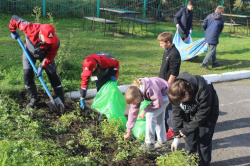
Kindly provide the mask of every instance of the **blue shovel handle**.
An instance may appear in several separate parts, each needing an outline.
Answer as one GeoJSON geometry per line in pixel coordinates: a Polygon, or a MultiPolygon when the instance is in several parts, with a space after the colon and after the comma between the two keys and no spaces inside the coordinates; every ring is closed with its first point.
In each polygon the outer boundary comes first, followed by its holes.
{"type": "MultiPolygon", "coordinates": [[[[37,76],[38,72],[35,65],[34,64],[28,53],[25,48],[22,42],[19,37],[17,37],[17,41],[18,41],[21,47],[25,53],[25,54],[34,70],[37,76]]],[[[41,76],[38,77],[44,88],[47,94],[52,101],[53,101],[53,99],[49,90],[48,89],[41,76]]]]}

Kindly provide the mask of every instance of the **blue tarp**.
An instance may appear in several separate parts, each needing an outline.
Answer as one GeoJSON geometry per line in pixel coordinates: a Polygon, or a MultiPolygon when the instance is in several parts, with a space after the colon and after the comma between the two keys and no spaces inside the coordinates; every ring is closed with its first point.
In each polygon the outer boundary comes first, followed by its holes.
{"type": "Polygon", "coordinates": [[[205,38],[203,38],[193,42],[190,33],[189,35],[185,42],[181,39],[178,29],[177,30],[174,37],[173,42],[178,50],[179,50],[181,56],[181,60],[183,60],[183,61],[191,59],[207,51],[208,47],[208,45],[209,44],[205,43],[205,38]]]}

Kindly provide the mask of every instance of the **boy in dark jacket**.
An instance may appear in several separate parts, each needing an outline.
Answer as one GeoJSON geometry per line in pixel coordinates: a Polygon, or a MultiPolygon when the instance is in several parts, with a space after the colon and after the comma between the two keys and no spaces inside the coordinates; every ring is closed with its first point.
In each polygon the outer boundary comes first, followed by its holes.
{"type": "Polygon", "coordinates": [[[182,34],[181,37],[184,42],[190,33],[191,34],[193,28],[192,21],[193,12],[191,11],[194,9],[195,3],[191,1],[188,1],[187,7],[185,7],[181,8],[177,14],[175,15],[174,20],[175,23],[177,28],[179,28],[179,31],[183,33],[182,34]]]}
{"type": "Polygon", "coordinates": [[[201,67],[208,69],[209,69],[207,65],[206,65],[210,58],[212,58],[212,68],[223,66],[216,62],[216,49],[217,45],[219,42],[219,36],[222,31],[224,27],[224,20],[222,16],[222,14],[224,11],[224,7],[220,6],[218,6],[215,11],[215,13],[213,13],[207,16],[202,25],[202,26],[205,31],[205,42],[208,43],[209,49],[209,51],[200,66],[201,67]]]}
{"type": "Polygon", "coordinates": [[[212,146],[212,139],[216,123],[218,118],[219,112],[219,102],[217,94],[211,82],[207,80],[200,76],[194,75],[184,72],[178,76],[172,84],[169,89],[169,99],[171,104],[173,104],[173,129],[175,137],[173,142],[171,146],[171,151],[177,150],[177,145],[178,147],[180,137],[184,137],[185,141],[185,150],[191,153],[198,153],[200,158],[199,165],[209,165],[211,160],[212,146]]]}
{"type": "MultiPolygon", "coordinates": [[[[159,77],[167,81],[171,84],[174,80],[179,74],[180,67],[181,61],[180,53],[179,52],[176,48],[174,44],[172,44],[173,36],[174,35],[170,32],[164,32],[159,35],[158,36],[157,40],[160,42],[160,46],[165,50],[163,55],[161,67],[159,75],[159,77]]],[[[173,105],[169,104],[166,109],[166,114],[165,112],[166,117],[165,120],[167,124],[166,129],[168,126],[167,136],[167,140],[170,140],[174,135],[172,131],[172,106],[173,105]]]]}
{"type": "MultiPolygon", "coordinates": [[[[47,75],[48,75],[49,79],[57,97],[59,97],[64,104],[64,94],[60,79],[56,72],[56,67],[54,59],[57,53],[58,49],[60,45],[60,42],[58,38],[55,33],[55,29],[52,25],[48,24],[44,24],[28,22],[17,15],[13,15],[10,21],[9,28],[10,29],[12,38],[16,39],[20,35],[15,31],[18,29],[25,33],[25,47],[34,64],[38,59],[41,63],[38,69],[38,76],[42,76],[42,72],[44,69],[47,75]]],[[[25,88],[26,88],[31,99],[29,105],[28,103],[27,108],[31,108],[35,106],[37,102],[37,91],[36,86],[34,80],[34,74],[33,69],[28,59],[24,52],[22,57],[23,64],[23,68],[25,88]]]]}

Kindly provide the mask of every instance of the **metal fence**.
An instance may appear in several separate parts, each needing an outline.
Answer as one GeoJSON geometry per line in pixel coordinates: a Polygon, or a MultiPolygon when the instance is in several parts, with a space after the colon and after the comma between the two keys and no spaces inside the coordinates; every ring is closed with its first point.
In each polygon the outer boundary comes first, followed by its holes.
{"type": "MultiPolygon", "coordinates": [[[[175,14],[179,11],[179,9],[187,3],[187,0],[0,0],[0,12],[3,13],[16,14],[20,15],[25,14],[32,14],[34,6],[38,6],[42,7],[44,13],[48,12],[52,13],[54,17],[73,17],[92,16],[98,16],[102,17],[102,13],[97,9],[100,7],[113,8],[117,8],[130,10],[137,11],[141,13],[138,17],[151,19],[154,20],[164,21],[168,19],[172,19],[175,14]]],[[[213,12],[217,6],[222,4],[225,8],[225,12],[229,12],[233,8],[234,0],[192,0],[196,3],[194,10],[194,18],[199,19],[204,19],[208,14],[213,12]]]]}

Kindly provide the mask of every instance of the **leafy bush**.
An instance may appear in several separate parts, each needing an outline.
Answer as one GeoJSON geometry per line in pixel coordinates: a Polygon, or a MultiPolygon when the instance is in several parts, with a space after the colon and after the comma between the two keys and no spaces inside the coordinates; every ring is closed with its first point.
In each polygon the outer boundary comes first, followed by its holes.
{"type": "Polygon", "coordinates": [[[187,154],[184,150],[180,151],[176,151],[169,154],[167,153],[165,153],[165,155],[158,157],[157,157],[156,161],[157,165],[162,166],[191,166],[198,165],[197,163],[198,159],[198,155],[196,155],[190,154],[192,155],[187,154]]]}

